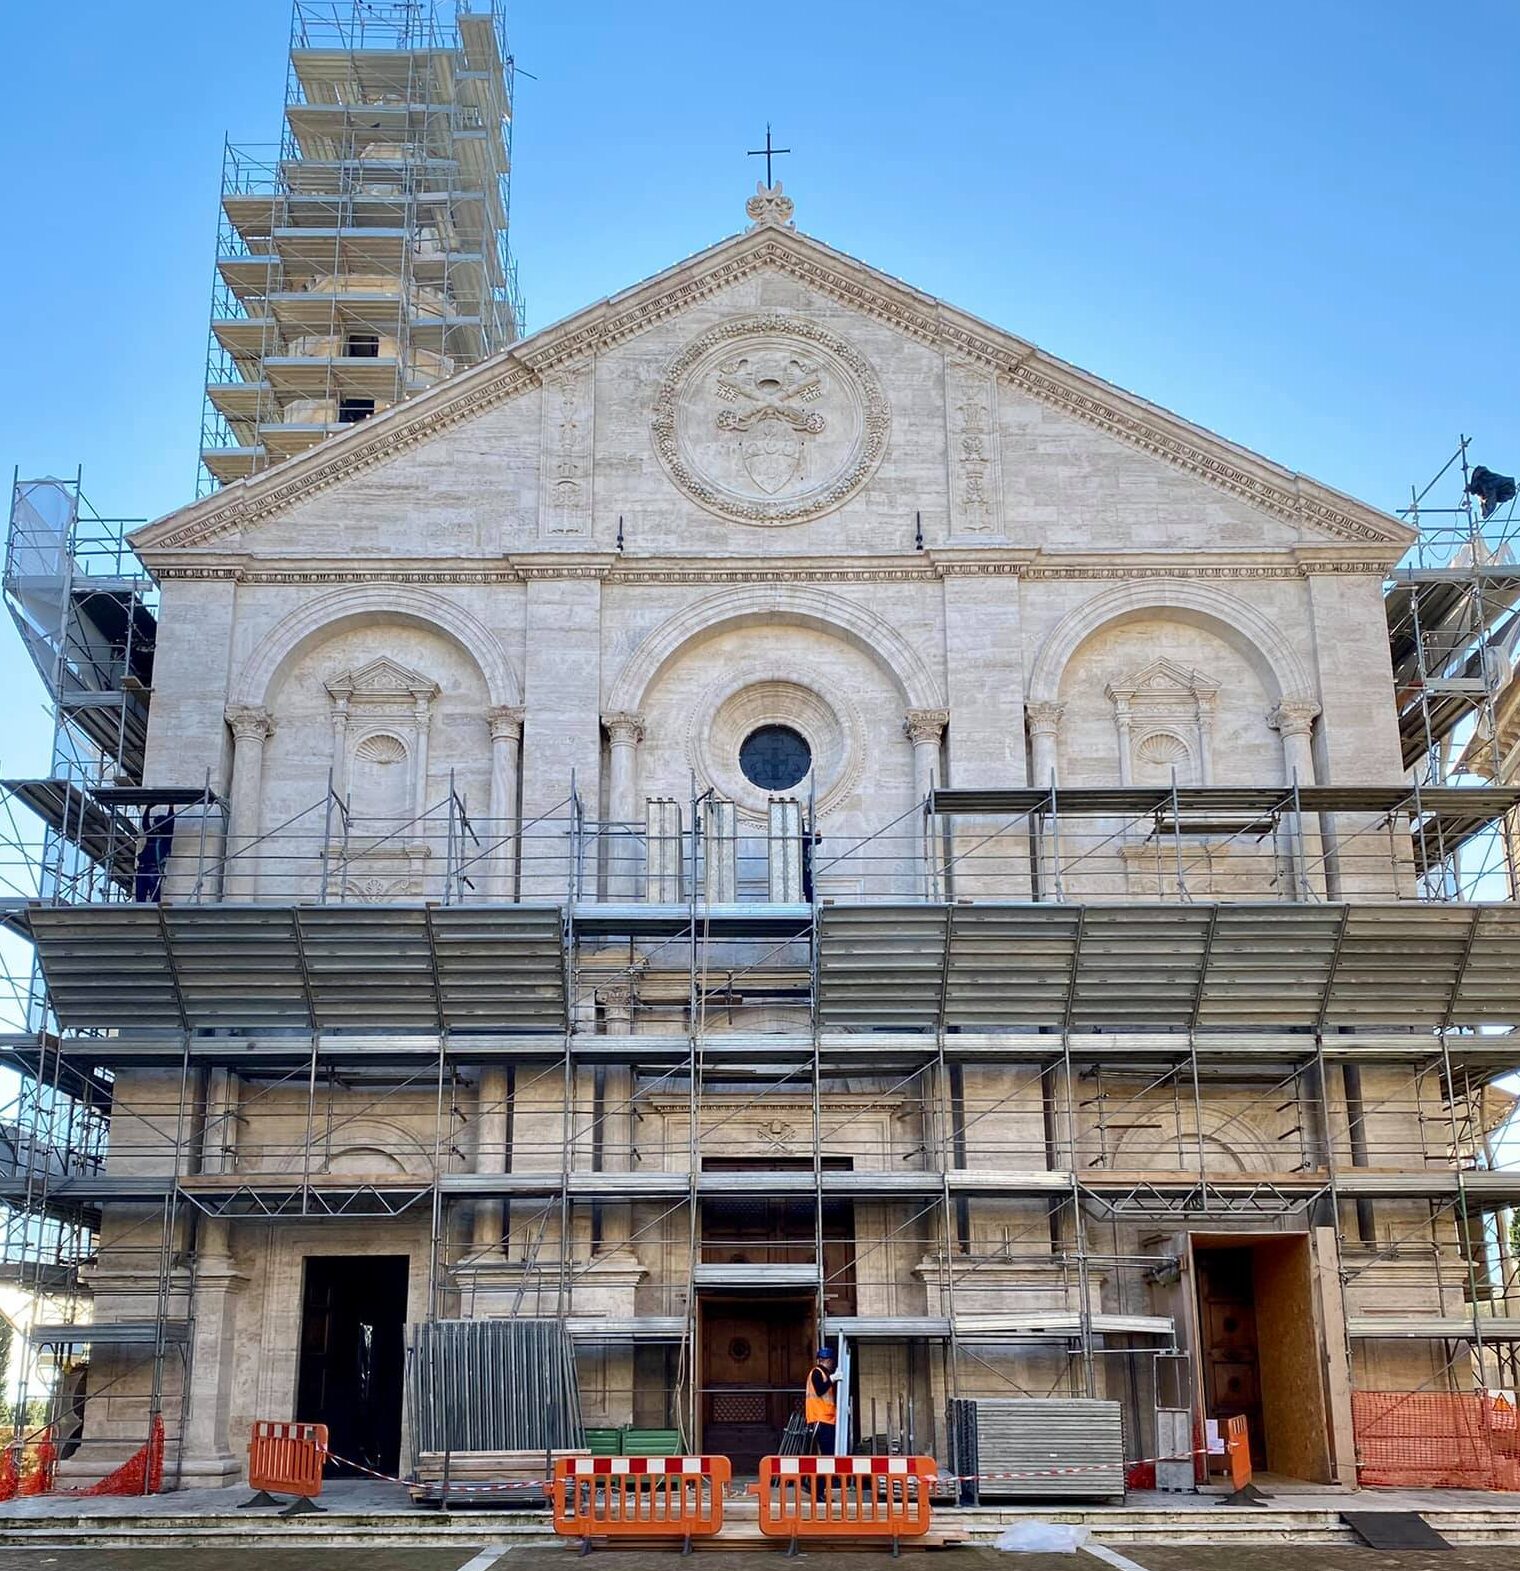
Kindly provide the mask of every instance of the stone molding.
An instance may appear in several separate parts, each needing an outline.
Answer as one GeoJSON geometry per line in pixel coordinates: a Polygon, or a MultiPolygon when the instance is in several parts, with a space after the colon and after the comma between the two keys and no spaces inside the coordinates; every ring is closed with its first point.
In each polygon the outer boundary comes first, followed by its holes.
{"type": "Polygon", "coordinates": [[[608,350],[762,269],[774,269],[917,340],[986,367],[1038,402],[1170,464],[1273,515],[1341,540],[1387,548],[1390,562],[1415,536],[1390,515],[1326,488],[1046,354],[809,237],[768,224],[726,240],[611,300],[601,302],[276,467],[168,515],[132,535],[133,547],[150,560],[159,551],[200,545],[241,530],[540,385],[545,374],[559,364],[608,350]]]}
{"type": "Polygon", "coordinates": [[[893,565],[837,567],[822,559],[816,565],[705,567],[619,565],[615,567],[558,565],[531,568],[482,566],[466,569],[396,568],[361,565],[320,569],[269,568],[183,563],[154,570],[160,581],[218,581],[245,584],[292,586],[368,584],[476,586],[525,583],[534,580],[599,579],[610,584],[855,583],[918,581],[929,582],[961,577],[1006,577],[1047,580],[1128,582],[1143,579],[1188,579],[1225,581],[1299,580],[1326,575],[1386,576],[1385,561],[1331,561],[1283,565],[1051,566],[1012,562],[893,565]]]}
{"type": "Polygon", "coordinates": [[[728,626],[754,621],[804,624],[833,637],[844,637],[887,670],[911,707],[944,707],[946,699],[940,678],[885,618],[849,599],[802,587],[750,585],[697,599],[652,629],[627,660],[609,688],[609,710],[638,712],[651,682],[675,654],[693,639],[728,626]]]}
{"type": "MultiPolygon", "coordinates": [[[[844,682],[827,695],[779,660],[755,659],[725,670],[692,707],[686,730],[685,746],[688,763],[700,785],[713,787],[719,797],[733,802],[740,813],[752,823],[765,823],[773,793],[753,786],[740,769],[739,752],[744,739],[760,725],[788,725],[806,738],[811,752],[816,813],[824,817],[855,792],[869,752],[868,729],[844,682]]],[[[802,782],[785,794],[803,793],[802,782]]]]}
{"type": "Polygon", "coordinates": [[[231,697],[234,704],[262,704],[286,662],[318,639],[336,633],[348,622],[378,614],[425,627],[457,644],[480,672],[493,702],[515,706],[522,702],[521,687],[516,673],[494,634],[474,614],[447,598],[414,586],[350,584],[322,597],[302,603],[260,637],[255,651],[244,663],[232,685],[231,697]]]}
{"type": "Polygon", "coordinates": [[[1163,617],[1169,612],[1181,611],[1204,617],[1243,653],[1264,667],[1271,687],[1279,694],[1310,692],[1312,685],[1301,657],[1276,625],[1247,602],[1212,586],[1168,576],[1165,580],[1122,585],[1096,594],[1066,614],[1047,637],[1030,670],[1028,695],[1031,700],[1056,700],[1062,675],[1070,659],[1091,634],[1119,617],[1137,612],[1163,617]]]}

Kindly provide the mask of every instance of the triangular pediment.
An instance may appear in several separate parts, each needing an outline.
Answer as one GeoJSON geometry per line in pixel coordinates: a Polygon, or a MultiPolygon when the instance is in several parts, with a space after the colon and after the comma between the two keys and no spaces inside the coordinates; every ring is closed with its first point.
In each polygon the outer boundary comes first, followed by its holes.
{"type": "Polygon", "coordinates": [[[1121,680],[1110,683],[1107,690],[1110,697],[1131,697],[1142,694],[1178,692],[1210,696],[1219,690],[1220,683],[1195,669],[1183,666],[1162,655],[1121,680]]]}
{"type": "Polygon", "coordinates": [[[438,685],[434,680],[383,656],[328,680],[324,686],[332,697],[430,697],[438,692],[438,685]]]}
{"type": "Polygon", "coordinates": [[[350,478],[377,467],[463,422],[536,390],[561,371],[617,347],[759,271],[772,269],[993,377],[1015,393],[1146,454],[1300,531],[1308,539],[1362,547],[1393,560],[1414,538],[1413,531],[1386,513],[1283,467],[1143,400],[779,222],[764,221],[629,289],[525,338],[490,359],[260,475],[236,483],[137,530],[131,541],[151,563],[155,555],[211,546],[350,478]]]}

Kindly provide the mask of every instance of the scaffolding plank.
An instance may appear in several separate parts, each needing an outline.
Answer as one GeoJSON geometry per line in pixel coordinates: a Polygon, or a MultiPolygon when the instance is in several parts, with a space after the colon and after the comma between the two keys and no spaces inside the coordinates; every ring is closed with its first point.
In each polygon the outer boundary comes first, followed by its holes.
{"type": "Polygon", "coordinates": [[[349,1027],[441,1029],[426,908],[394,905],[332,905],[295,908],[315,1022],[321,1028],[349,1027]]]}
{"type": "Polygon", "coordinates": [[[60,1024],[67,1029],[121,1029],[176,1028],[182,1025],[179,995],[157,905],[106,904],[97,906],[33,907],[30,911],[31,928],[52,1004],[60,1024]]]}
{"type": "Polygon", "coordinates": [[[818,1007],[821,1022],[828,1027],[870,1027],[901,1030],[934,1030],[940,1017],[946,944],[946,907],[921,904],[826,905],[820,913],[818,1007]]]}
{"type": "Polygon", "coordinates": [[[562,1030],[565,1024],[565,959],[562,915],[558,906],[440,906],[429,911],[443,1019],[446,1028],[545,1031],[562,1030]]]}
{"type": "Polygon", "coordinates": [[[163,908],[170,953],[187,1023],[192,1028],[308,1028],[312,1026],[292,911],[275,906],[208,905],[163,908]]]}

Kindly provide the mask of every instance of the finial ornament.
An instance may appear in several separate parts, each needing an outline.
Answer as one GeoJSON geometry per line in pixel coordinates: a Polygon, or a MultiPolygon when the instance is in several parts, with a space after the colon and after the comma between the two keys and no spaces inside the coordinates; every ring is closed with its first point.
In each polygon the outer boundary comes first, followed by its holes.
{"type": "Polygon", "coordinates": [[[790,198],[784,195],[782,183],[779,179],[772,185],[768,186],[762,181],[757,181],[756,194],[750,197],[746,204],[746,212],[752,221],[751,228],[769,224],[790,228],[796,227],[792,219],[794,204],[790,198]]]}

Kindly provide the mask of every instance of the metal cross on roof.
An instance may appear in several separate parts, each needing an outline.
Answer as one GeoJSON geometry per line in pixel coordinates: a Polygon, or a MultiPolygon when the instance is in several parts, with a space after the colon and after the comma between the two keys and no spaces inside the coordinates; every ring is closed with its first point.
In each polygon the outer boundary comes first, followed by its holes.
{"type": "Polygon", "coordinates": [[[793,150],[786,148],[777,148],[772,145],[771,125],[767,122],[765,146],[761,149],[748,150],[745,156],[764,156],[766,160],[766,184],[768,188],[774,185],[772,174],[772,157],[788,154],[793,150]]]}

